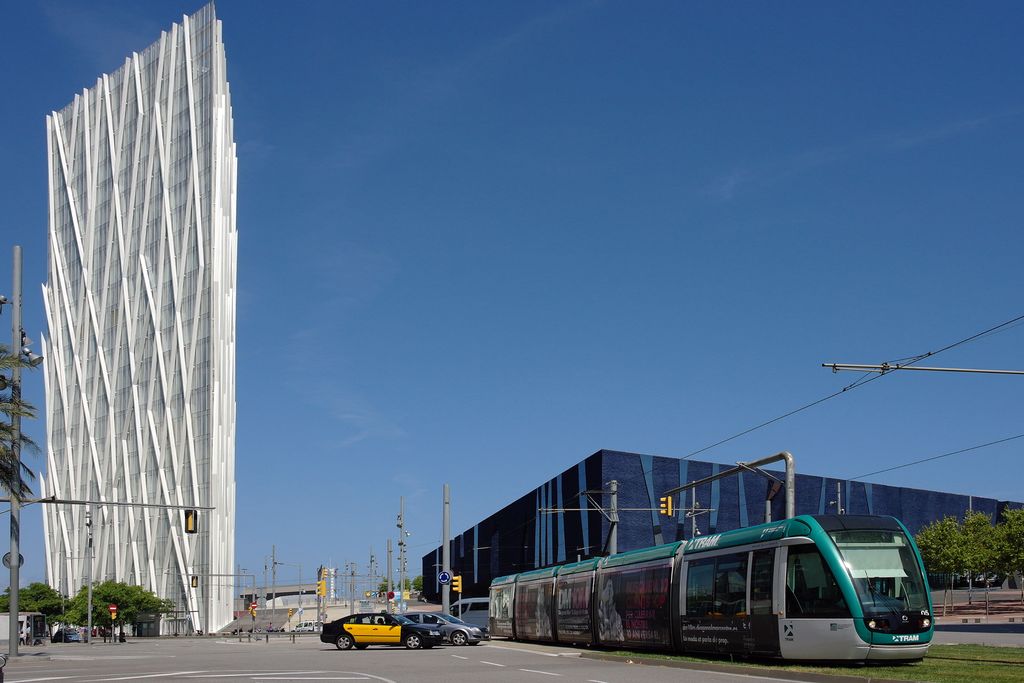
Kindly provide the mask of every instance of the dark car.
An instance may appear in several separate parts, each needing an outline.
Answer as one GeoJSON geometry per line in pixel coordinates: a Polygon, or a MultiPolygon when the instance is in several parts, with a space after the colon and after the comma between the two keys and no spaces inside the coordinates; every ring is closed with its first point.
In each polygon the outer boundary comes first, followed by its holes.
{"type": "Polygon", "coordinates": [[[348,616],[332,622],[324,624],[320,636],[322,642],[335,644],[339,650],[346,650],[351,648],[364,649],[370,645],[403,645],[409,649],[430,648],[443,642],[441,631],[436,627],[416,624],[402,616],[383,613],[361,613],[348,616]]]}
{"type": "Polygon", "coordinates": [[[436,626],[441,632],[444,639],[454,645],[474,645],[489,639],[488,629],[468,623],[456,617],[440,613],[420,612],[403,615],[413,622],[430,626],[436,626]]]}
{"type": "Polygon", "coordinates": [[[81,642],[81,638],[79,633],[76,629],[70,628],[57,630],[51,637],[51,643],[72,642],[81,642]]]}

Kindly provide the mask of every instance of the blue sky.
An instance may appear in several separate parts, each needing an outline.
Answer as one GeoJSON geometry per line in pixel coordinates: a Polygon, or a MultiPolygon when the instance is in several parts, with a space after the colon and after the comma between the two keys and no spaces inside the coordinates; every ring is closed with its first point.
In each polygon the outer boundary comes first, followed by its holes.
{"type": "MultiPolygon", "coordinates": [[[[1019,3],[973,3],[271,2],[221,0],[239,160],[237,555],[240,566],[260,572],[273,542],[281,560],[305,567],[380,557],[405,495],[412,566],[440,540],[442,484],[453,486],[453,530],[460,531],[601,447],[681,457],[836,391],[858,376],[822,369],[822,362],[878,363],[938,349],[1024,313],[1021,221],[1024,192],[1024,10],[1019,3]]],[[[9,264],[12,243],[25,248],[25,326],[34,338],[46,330],[39,287],[46,277],[45,118],[200,2],[9,3],[0,33],[8,59],[0,111],[0,189],[4,208],[0,263],[9,264]]],[[[789,449],[802,472],[846,477],[1021,434],[1021,377],[908,372],[889,376],[698,456],[728,464],[789,449]]],[[[1022,500],[1020,439],[871,478],[884,483],[1022,500]]],[[[931,358],[927,365],[1022,369],[1022,326],[1016,326],[931,358]]],[[[25,580],[44,579],[40,515],[31,509],[24,521],[25,580]]],[[[42,406],[42,377],[26,380],[26,395],[42,406]]]]}

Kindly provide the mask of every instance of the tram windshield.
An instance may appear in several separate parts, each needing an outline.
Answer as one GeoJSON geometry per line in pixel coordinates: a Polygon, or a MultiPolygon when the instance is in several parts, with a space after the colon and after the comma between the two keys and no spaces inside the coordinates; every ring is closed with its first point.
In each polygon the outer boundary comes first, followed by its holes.
{"type": "Polygon", "coordinates": [[[929,606],[924,579],[921,573],[916,555],[907,538],[901,531],[879,530],[844,530],[829,533],[841,554],[852,579],[866,614],[901,613],[905,611],[927,610],[929,606]]]}

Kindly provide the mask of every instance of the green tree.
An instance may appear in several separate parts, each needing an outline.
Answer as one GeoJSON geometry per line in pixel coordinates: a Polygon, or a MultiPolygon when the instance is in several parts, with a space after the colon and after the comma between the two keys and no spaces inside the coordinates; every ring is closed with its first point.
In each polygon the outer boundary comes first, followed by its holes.
{"type": "MultiPolygon", "coordinates": [[[[990,517],[985,513],[978,511],[971,511],[966,514],[961,526],[963,537],[964,559],[964,569],[971,577],[981,574],[987,574],[996,570],[998,559],[996,550],[997,536],[990,517]]],[[[988,595],[986,581],[986,600],[988,595]]],[[[970,587],[973,589],[973,580],[970,587]]]]}
{"type": "Polygon", "coordinates": [[[939,573],[948,575],[948,584],[944,586],[943,605],[943,612],[945,612],[948,597],[952,589],[953,575],[962,571],[965,565],[963,535],[960,523],[955,517],[948,516],[921,529],[915,538],[926,568],[930,573],[939,573]]]}
{"type": "Polygon", "coordinates": [[[423,588],[423,575],[419,575],[414,577],[412,581],[412,590],[419,592],[422,592],[423,588]]]}
{"type": "MultiPolygon", "coordinates": [[[[27,612],[39,612],[46,616],[47,623],[51,625],[62,621],[66,600],[63,595],[46,584],[39,582],[34,582],[19,590],[19,610],[27,612]]],[[[0,612],[8,612],[10,600],[10,591],[8,587],[0,598],[0,612]]]]}
{"type": "MultiPolygon", "coordinates": [[[[173,611],[175,605],[169,600],[165,600],[139,586],[110,581],[93,585],[93,600],[92,621],[94,625],[107,626],[115,626],[133,623],[141,613],[167,613],[173,611]],[[117,604],[117,619],[112,621],[109,609],[110,604],[117,604]]],[[[82,587],[76,595],[67,609],[67,622],[81,625],[88,623],[88,594],[87,587],[82,587]]]]}
{"type": "MultiPolygon", "coordinates": [[[[405,584],[405,590],[415,589],[416,590],[422,590],[422,577],[417,577],[413,579],[406,577],[404,582],[405,584]],[[416,581],[419,580],[420,589],[416,589],[416,581]]],[[[380,582],[377,590],[380,592],[386,592],[388,589],[386,580],[380,582]]],[[[393,590],[397,593],[399,590],[398,582],[394,582],[393,590]]]]}
{"type": "MultiPolygon", "coordinates": [[[[997,549],[997,563],[1000,570],[1009,573],[1020,573],[1024,579],[1024,509],[1005,509],[1003,513],[1003,522],[996,527],[997,549]]],[[[1021,601],[1024,605],[1024,582],[1021,584],[1021,601]]]]}
{"type": "MultiPolygon", "coordinates": [[[[0,486],[13,498],[24,499],[32,493],[29,482],[35,475],[21,460],[16,451],[13,424],[13,418],[32,419],[36,417],[36,409],[17,394],[7,371],[18,367],[29,370],[32,366],[19,354],[11,354],[6,346],[0,345],[0,486]]],[[[37,445],[20,429],[17,442],[20,446],[20,453],[39,451],[37,445]]]]}

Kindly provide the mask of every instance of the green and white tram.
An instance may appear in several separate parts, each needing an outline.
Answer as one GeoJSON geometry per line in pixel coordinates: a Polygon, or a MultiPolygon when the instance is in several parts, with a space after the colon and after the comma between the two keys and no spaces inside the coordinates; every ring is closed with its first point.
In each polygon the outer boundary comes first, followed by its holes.
{"type": "Polygon", "coordinates": [[[933,634],[932,605],[920,555],[907,529],[893,517],[817,515],[804,516],[635,551],[494,579],[490,592],[490,630],[492,636],[616,647],[670,649],[683,652],[749,655],[799,660],[914,660],[924,657],[933,634]]]}

